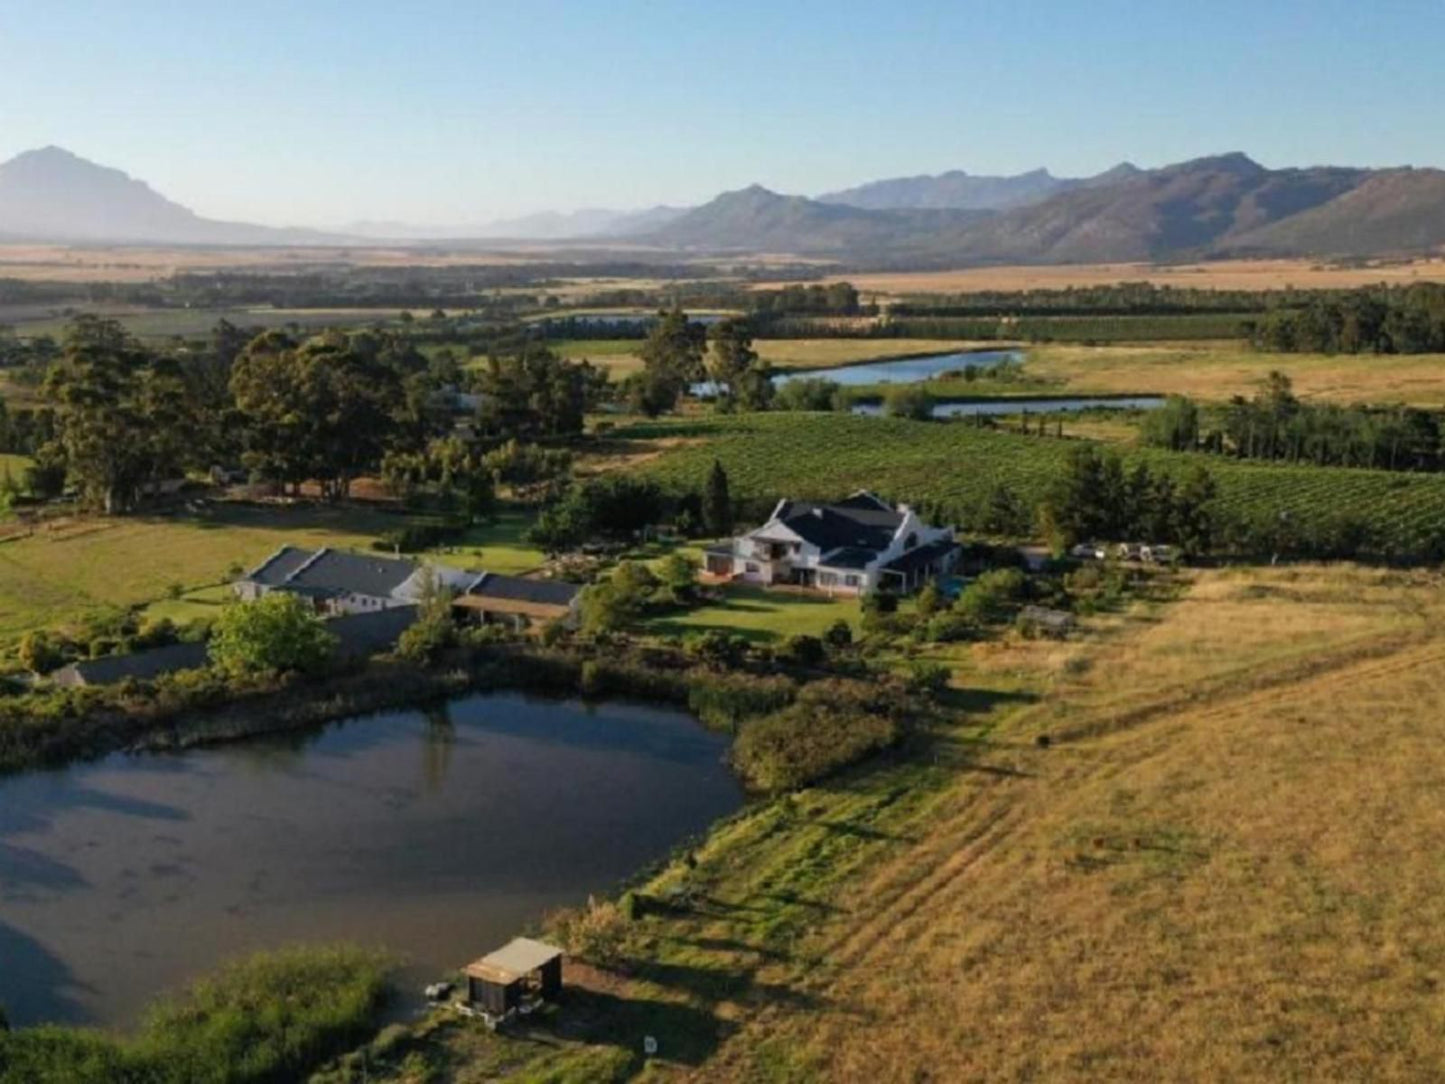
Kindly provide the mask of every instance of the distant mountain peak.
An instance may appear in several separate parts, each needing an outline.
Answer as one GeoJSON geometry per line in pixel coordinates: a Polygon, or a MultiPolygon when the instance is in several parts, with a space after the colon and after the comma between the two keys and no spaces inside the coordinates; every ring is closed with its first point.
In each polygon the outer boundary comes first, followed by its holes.
{"type": "Polygon", "coordinates": [[[116,168],[100,165],[61,147],[50,145],[24,152],[0,164],[0,236],[44,240],[88,240],[118,242],[251,244],[303,243],[320,238],[305,231],[288,231],[205,219],[154,191],[149,185],[116,168]]]}

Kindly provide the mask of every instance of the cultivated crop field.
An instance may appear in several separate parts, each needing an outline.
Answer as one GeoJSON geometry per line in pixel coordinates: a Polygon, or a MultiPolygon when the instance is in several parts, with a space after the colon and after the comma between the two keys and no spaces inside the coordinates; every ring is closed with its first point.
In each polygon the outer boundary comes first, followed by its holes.
{"type": "MultiPolygon", "coordinates": [[[[965,423],[920,422],[839,414],[792,414],[778,413],[637,425],[619,435],[639,439],[688,438],[642,468],[674,487],[700,489],[715,456],[727,469],[734,497],[835,498],[866,487],[894,500],[944,502],[964,517],[1001,482],[1032,506],[1063,467],[1074,441],[981,429],[965,423]]],[[[1445,476],[1285,465],[1148,449],[1127,449],[1126,460],[1146,459],[1152,467],[1183,477],[1198,464],[1208,467],[1219,485],[1221,510],[1228,514],[1289,518],[1301,526],[1346,513],[1392,529],[1397,537],[1424,537],[1445,528],[1445,476]]]]}

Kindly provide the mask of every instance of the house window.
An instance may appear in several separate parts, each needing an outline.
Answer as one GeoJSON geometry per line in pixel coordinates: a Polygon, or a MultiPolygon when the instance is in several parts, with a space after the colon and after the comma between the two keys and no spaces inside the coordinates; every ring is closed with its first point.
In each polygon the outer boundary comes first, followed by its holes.
{"type": "Polygon", "coordinates": [[[749,562],[745,565],[747,573],[755,574],[759,572],[759,565],[749,562]]]}
{"type": "Polygon", "coordinates": [[[910,533],[905,540],[905,548],[910,550],[916,547],[918,543],[918,537],[916,533],[910,533]]]}
{"type": "Polygon", "coordinates": [[[845,576],[844,581],[845,585],[849,587],[858,587],[860,580],[859,576],[850,574],[845,576]]]}

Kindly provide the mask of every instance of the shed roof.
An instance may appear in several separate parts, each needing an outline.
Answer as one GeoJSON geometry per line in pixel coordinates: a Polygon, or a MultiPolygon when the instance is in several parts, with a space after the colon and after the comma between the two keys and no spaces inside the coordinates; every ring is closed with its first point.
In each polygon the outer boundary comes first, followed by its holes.
{"type": "Polygon", "coordinates": [[[569,606],[581,590],[578,585],[562,581],[523,578],[492,573],[484,573],[468,587],[466,594],[483,598],[503,599],[564,607],[569,606]]]}
{"type": "Polygon", "coordinates": [[[509,984],[563,956],[562,950],[546,943],[527,938],[515,938],[505,946],[468,965],[465,969],[466,975],[494,983],[509,984]]]}
{"type": "Polygon", "coordinates": [[[129,678],[148,680],[181,670],[198,669],[208,665],[208,650],[206,644],[189,642],[170,645],[129,654],[108,656],[76,662],[56,672],[52,679],[63,685],[101,685],[115,683],[129,678]]]}

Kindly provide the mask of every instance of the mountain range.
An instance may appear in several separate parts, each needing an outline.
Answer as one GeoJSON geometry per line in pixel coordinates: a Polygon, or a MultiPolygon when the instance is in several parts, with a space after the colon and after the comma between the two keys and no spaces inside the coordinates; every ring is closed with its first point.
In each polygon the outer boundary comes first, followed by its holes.
{"type": "Polygon", "coordinates": [[[398,222],[357,222],[334,232],[277,228],[203,218],[119,170],[98,165],[57,147],[46,147],[0,163],[0,240],[237,245],[361,244],[369,240],[436,242],[476,239],[588,240],[595,245],[622,241],[673,250],[715,253],[789,253],[880,266],[962,266],[993,263],[1090,263],[1248,256],[1365,256],[1435,251],[1445,244],[1445,173],[1438,169],[1321,167],[1269,169],[1236,152],[1148,170],[1126,163],[1091,178],[1060,178],[1042,168],[1014,176],[975,176],[960,171],[876,181],[816,198],[776,193],[758,185],[722,194],[698,208],[659,207],[631,212],[598,209],[537,215],[452,227],[417,227],[398,222]]]}
{"type": "Polygon", "coordinates": [[[896,266],[961,266],[995,263],[1084,263],[1202,259],[1229,256],[1363,256],[1432,251],[1445,244],[1445,171],[1407,167],[1375,170],[1340,167],[1267,169],[1237,151],[1146,171],[1125,164],[1098,177],[1055,184],[1051,193],[998,209],[916,207],[922,190],[941,191],[940,178],[909,179],[851,190],[873,200],[889,185],[901,185],[907,207],[862,207],[776,194],[756,186],[724,194],[642,238],[657,245],[707,250],[778,251],[835,256],[852,262],[896,266]]]}

